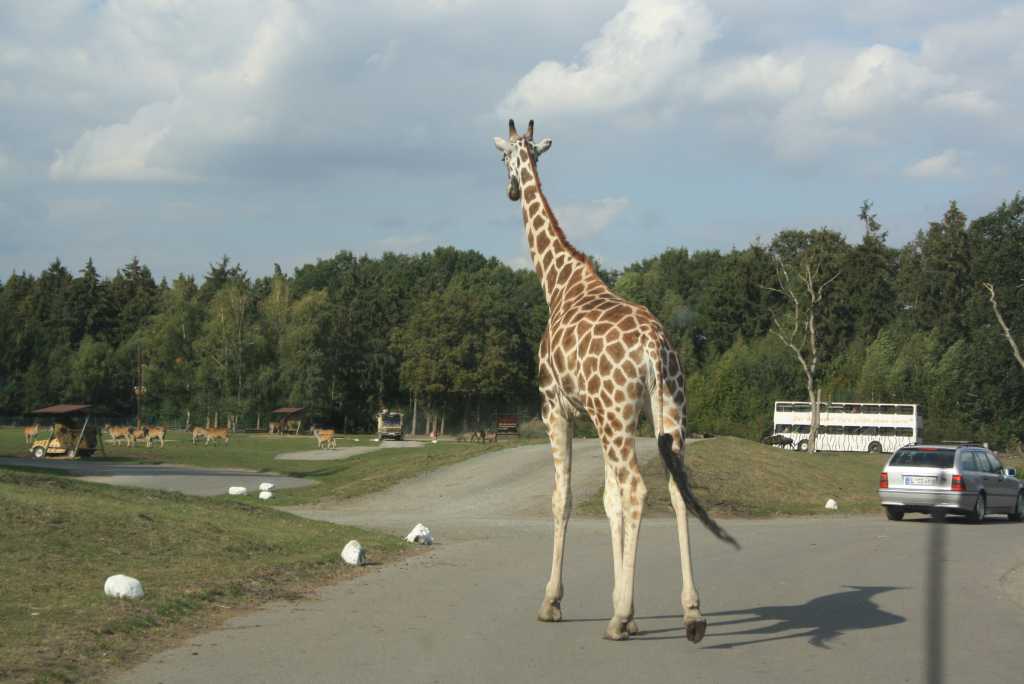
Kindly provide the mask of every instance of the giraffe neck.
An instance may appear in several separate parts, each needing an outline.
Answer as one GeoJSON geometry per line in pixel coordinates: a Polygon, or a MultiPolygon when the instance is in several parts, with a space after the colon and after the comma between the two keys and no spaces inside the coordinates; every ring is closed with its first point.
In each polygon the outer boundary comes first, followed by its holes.
{"type": "Polygon", "coordinates": [[[524,227],[535,271],[539,277],[550,309],[554,309],[572,284],[585,279],[592,274],[596,280],[596,275],[587,258],[570,244],[558,223],[542,191],[533,159],[520,167],[519,177],[524,227]]]}

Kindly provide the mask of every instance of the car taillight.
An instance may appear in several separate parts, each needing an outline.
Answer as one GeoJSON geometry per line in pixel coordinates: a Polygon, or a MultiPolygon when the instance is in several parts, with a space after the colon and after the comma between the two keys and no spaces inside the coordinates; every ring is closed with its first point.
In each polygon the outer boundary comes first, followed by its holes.
{"type": "Polygon", "coordinates": [[[882,489],[888,488],[888,477],[887,473],[883,471],[880,476],[879,488],[882,489]]]}
{"type": "Polygon", "coordinates": [[[966,490],[962,476],[958,474],[954,474],[952,477],[951,486],[951,491],[955,491],[962,492],[966,491],[966,490]]]}

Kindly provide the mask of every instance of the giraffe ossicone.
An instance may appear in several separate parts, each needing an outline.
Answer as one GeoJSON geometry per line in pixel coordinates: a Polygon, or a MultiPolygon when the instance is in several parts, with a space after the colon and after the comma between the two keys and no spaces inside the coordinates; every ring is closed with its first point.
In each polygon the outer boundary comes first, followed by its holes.
{"type": "Polygon", "coordinates": [[[676,518],[682,573],[682,602],[687,638],[694,643],[702,640],[707,622],[700,611],[690,555],[688,512],[693,514],[719,538],[738,547],[734,539],[712,520],[691,492],[683,462],[686,428],[686,401],[683,371],[661,325],[650,311],[615,294],[599,278],[590,260],[569,243],[542,191],[536,163],[551,146],[550,138],[534,143],[532,119],[525,134],[519,135],[510,119],[508,139],[493,139],[507,169],[509,199],[521,202],[524,227],[531,257],[549,307],[548,324],[539,346],[538,371],[543,420],[547,426],[555,470],[553,497],[554,541],[551,572],[537,619],[547,622],[560,621],[563,593],[562,571],[565,536],[571,509],[572,420],[585,412],[595,425],[602,445],[605,473],[604,504],[611,530],[614,574],[613,613],[604,635],[619,641],[639,632],[634,619],[633,598],[638,535],[647,491],[636,456],[635,439],[640,413],[645,410],[658,435],[658,449],[667,470],[669,492],[676,518]]]}

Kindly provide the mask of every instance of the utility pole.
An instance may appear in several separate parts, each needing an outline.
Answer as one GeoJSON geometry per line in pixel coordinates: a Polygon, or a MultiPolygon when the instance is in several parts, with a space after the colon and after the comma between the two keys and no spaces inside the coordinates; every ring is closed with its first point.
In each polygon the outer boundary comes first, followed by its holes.
{"type": "Polygon", "coordinates": [[[137,428],[141,428],[142,424],[141,420],[142,408],[142,398],[146,391],[144,383],[142,347],[140,345],[138,349],[138,382],[133,389],[137,402],[137,428]]]}

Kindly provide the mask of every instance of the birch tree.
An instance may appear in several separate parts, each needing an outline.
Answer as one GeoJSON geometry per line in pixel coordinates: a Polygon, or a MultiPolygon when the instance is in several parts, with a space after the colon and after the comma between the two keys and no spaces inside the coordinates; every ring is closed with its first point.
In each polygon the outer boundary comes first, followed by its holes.
{"type": "Polygon", "coordinates": [[[1004,336],[1008,342],[1012,350],[1014,357],[1023,370],[1024,368],[1024,358],[1012,334],[1001,313],[997,299],[994,285],[988,281],[981,284],[989,294],[989,299],[995,316],[1004,336]]]}
{"type": "Polygon", "coordinates": [[[839,275],[839,271],[830,275],[823,273],[822,260],[812,253],[804,253],[795,265],[787,265],[783,258],[776,254],[775,262],[778,287],[771,286],[766,288],[784,297],[786,313],[777,311],[772,314],[772,331],[796,357],[803,371],[808,399],[811,409],[811,421],[806,450],[812,453],[816,451],[816,441],[819,424],[821,394],[818,375],[819,361],[818,320],[825,290],[839,275]]]}

